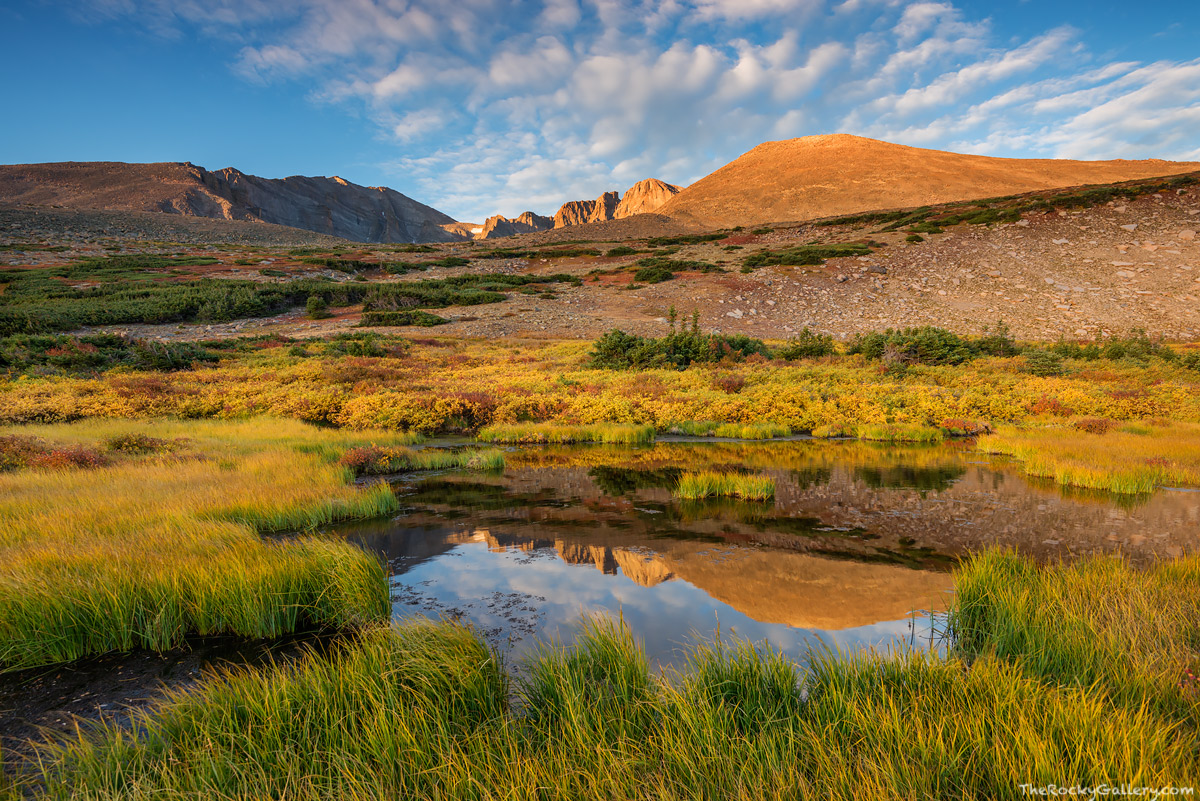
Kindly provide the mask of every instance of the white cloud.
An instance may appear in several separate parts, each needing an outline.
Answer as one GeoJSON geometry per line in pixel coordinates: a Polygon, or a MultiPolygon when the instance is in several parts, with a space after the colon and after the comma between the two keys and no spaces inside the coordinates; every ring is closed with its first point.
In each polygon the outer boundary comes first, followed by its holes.
{"type": "Polygon", "coordinates": [[[292,82],[310,86],[310,97],[363,117],[385,141],[396,141],[397,156],[381,167],[399,189],[459,217],[481,220],[494,213],[548,212],[567,199],[590,198],[650,176],[686,185],[766,139],[843,131],[919,145],[1010,155],[1196,157],[1200,146],[1200,63],[1105,61],[1092,54],[1081,31],[1044,28],[1029,14],[1020,36],[998,35],[989,20],[973,16],[952,0],[844,0],[570,0],[130,0],[97,0],[87,13],[103,19],[134,18],[165,36],[194,30],[230,43],[238,76],[265,84],[292,82]]]}

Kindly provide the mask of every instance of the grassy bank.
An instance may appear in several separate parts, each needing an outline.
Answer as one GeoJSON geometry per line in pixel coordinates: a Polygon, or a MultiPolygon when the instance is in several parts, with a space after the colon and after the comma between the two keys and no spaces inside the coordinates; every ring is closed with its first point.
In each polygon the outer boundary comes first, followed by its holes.
{"type": "Polygon", "coordinates": [[[1111,561],[1040,570],[1013,557],[991,554],[963,565],[952,623],[961,643],[946,659],[929,654],[817,656],[806,669],[759,647],[698,647],[678,674],[654,675],[638,645],[617,625],[595,624],[574,646],[546,648],[516,681],[470,631],[450,624],[414,623],[376,629],[334,659],[313,658],[298,667],[231,674],[176,698],[133,730],[110,725],[93,737],[83,734],[50,755],[44,767],[50,797],[119,798],[186,795],[207,797],[616,798],[1023,798],[1020,785],[1192,785],[1200,773],[1195,747],[1197,691],[1185,670],[1194,658],[1200,562],[1190,559],[1142,571],[1111,561]]]}
{"type": "Polygon", "coordinates": [[[310,537],[276,543],[263,541],[260,532],[306,529],[340,519],[378,516],[395,510],[398,502],[387,487],[354,488],[349,470],[335,461],[348,449],[372,442],[407,443],[409,435],[321,430],[294,421],[260,419],[249,421],[91,421],[82,424],[26,427],[6,432],[8,439],[49,453],[96,454],[96,459],[61,459],[0,473],[0,670],[65,661],[92,654],[136,648],[162,649],[179,644],[187,634],[231,633],[251,637],[274,636],[309,625],[353,626],[386,617],[389,608],[384,571],[375,558],[342,542],[310,537]]]}
{"type": "Polygon", "coordinates": [[[655,432],[653,426],[612,424],[574,425],[525,423],[486,426],[479,432],[478,439],[483,442],[513,444],[558,444],[581,443],[626,444],[646,444],[654,442],[655,432]]]}
{"type": "Polygon", "coordinates": [[[1101,419],[1078,421],[1075,426],[1059,426],[1035,429],[1003,426],[994,434],[979,438],[977,448],[984,453],[1011,456],[1021,461],[1021,469],[1028,475],[1049,478],[1059,484],[1126,494],[1151,493],[1159,486],[1200,486],[1200,425],[1160,420],[1120,425],[1101,419]]]}

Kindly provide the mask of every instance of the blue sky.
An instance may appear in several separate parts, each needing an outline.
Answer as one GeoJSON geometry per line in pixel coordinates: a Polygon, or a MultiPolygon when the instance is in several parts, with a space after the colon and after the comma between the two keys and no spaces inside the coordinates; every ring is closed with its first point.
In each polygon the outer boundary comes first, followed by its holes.
{"type": "Polygon", "coordinates": [[[481,0],[11,0],[0,7],[0,97],[8,113],[0,129],[0,163],[79,160],[190,161],[212,169],[230,166],[268,177],[335,174],[361,184],[390,186],[461,220],[479,221],[494,213],[551,212],[567,199],[590,198],[649,176],[687,185],[763,141],[843,131],[923,147],[1019,157],[1200,159],[1200,2],[898,2],[890,0],[537,0],[522,3],[481,0]]]}

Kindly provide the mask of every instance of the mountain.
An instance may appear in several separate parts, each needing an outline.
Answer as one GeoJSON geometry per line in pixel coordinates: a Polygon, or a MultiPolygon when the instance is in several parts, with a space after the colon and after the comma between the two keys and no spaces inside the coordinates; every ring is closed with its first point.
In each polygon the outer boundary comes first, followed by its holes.
{"type": "Polygon", "coordinates": [[[436,242],[459,241],[464,237],[441,227],[454,222],[453,218],[393,190],[382,187],[364,187],[337,177],[291,177],[271,180],[247,174],[231,167],[213,172],[187,162],[139,164],[115,162],[68,162],[0,166],[0,202],[128,211],[145,211],[223,219],[267,222],[364,242],[436,242]]]}
{"type": "Polygon", "coordinates": [[[841,133],[764,143],[679,192],[656,211],[684,223],[710,229],[767,222],[803,220],[875,210],[901,208],[1008,195],[1047,189],[1147,178],[1199,170],[1200,163],[1151,160],[1076,161],[1053,159],[1015,159],[968,155],[910,147],[841,133]]]}
{"type": "Polygon", "coordinates": [[[635,184],[625,192],[615,210],[613,217],[619,219],[639,214],[656,212],[661,207],[681,191],[681,187],[666,183],[657,179],[645,179],[635,184]]]}
{"type": "Polygon", "coordinates": [[[488,218],[481,230],[474,237],[478,239],[487,239],[505,237],[525,233],[534,233],[554,228],[554,218],[538,215],[531,211],[526,211],[516,218],[511,220],[500,215],[488,218]]]}
{"type": "Polygon", "coordinates": [[[679,187],[654,179],[647,179],[638,182],[622,196],[615,191],[608,191],[595,200],[571,201],[563,205],[554,216],[554,228],[567,226],[609,221],[639,214],[655,212],[660,206],[680,191],[679,187]]]}

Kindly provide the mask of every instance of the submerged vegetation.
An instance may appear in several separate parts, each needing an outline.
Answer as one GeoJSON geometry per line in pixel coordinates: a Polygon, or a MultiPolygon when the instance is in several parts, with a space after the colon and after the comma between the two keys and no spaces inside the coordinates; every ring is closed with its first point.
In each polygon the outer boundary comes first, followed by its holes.
{"type": "Polygon", "coordinates": [[[1188,785],[1200,770],[1194,746],[1198,723],[1192,624],[1200,610],[1200,565],[1194,557],[1142,570],[1114,560],[1095,560],[1072,567],[1038,568],[1010,555],[992,553],[963,564],[950,620],[957,639],[946,658],[927,653],[813,654],[805,668],[768,649],[746,643],[697,645],[680,671],[656,676],[630,632],[614,622],[592,621],[573,645],[546,647],[516,679],[470,629],[452,624],[417,621],[373,630],[330,658],[313,655],[299,665],[225,674],[141,717],[133,728],[107,722],[95,734],[80,732],[47,754],[40,771],[49,797],[123,798],[128,793],[252,797],[476,797],[481,786],[498,797],[580,798],[1021,798],[1021,785],[1188,785]]]}

